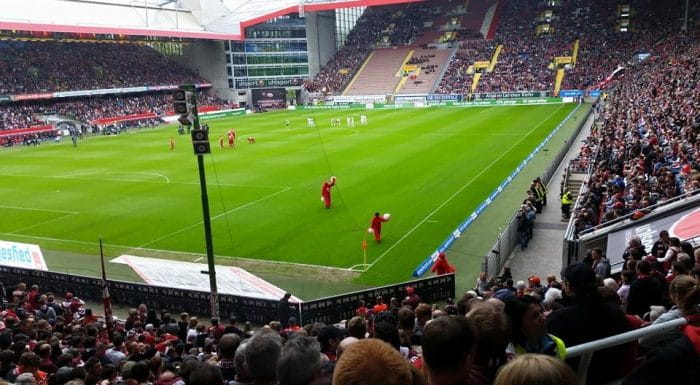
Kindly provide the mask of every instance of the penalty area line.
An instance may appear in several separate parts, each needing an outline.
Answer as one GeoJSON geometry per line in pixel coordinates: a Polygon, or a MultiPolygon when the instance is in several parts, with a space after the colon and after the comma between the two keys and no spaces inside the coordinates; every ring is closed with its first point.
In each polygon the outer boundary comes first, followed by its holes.
{"type": "Polygon", "coordinates": [[[507,154],[525,139],[531,135],[534,131],[546,122],[560,110],[565,105],[563,104],[550,114],[537,125],[505,151],[497,158],[493,161],[479,173],[472,178],[454,193],[407,232],[396,242],[369,264],[367,271],[371,268],[394,248],[408,237],[438,211],[446,205],[475,181],[503,158],[507,154]]]}

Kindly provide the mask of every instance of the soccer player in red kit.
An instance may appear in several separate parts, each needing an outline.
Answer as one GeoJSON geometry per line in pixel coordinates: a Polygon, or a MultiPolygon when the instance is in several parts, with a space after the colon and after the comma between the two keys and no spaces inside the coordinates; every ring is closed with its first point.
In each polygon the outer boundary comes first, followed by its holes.
{"type": "Polygon", "coordinates": [[[382,242],[381,241],[381,231],[382,223],[388,221],[388,219],[382,216],[381,216],[379,212],[375,212],[374,216],[371,221],[371,225],[370,227],[371,231],[374,235],[375,241],[378,243],[382,242]]]}
{"type": "Polygon", "coordinates": [[[322,186],[321,199],[327,209],[330,208],[331,202],[331,188],[335,185],[336,179],[335,177],[331,177],[330,182],[325,180],[322,186]]]}
{"type": "Polygon", "coordinates": [[[174,151],[175,147],[175,142],[173,138],[171,137],[169,141],[169,146],[171,151],[174,151]]]}
{"type": "Polygon", "coordinates": [[[231,130],[233,129],[229,130],[227,134],[228,138],[228,143],[230,148],[232,148],[234,147],[235,139],[235,134],[233,130],[231,130]]]}

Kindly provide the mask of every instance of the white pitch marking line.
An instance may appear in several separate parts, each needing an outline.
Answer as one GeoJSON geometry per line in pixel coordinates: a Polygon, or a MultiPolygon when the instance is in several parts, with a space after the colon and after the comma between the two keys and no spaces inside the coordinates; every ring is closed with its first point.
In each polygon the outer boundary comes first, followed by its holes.
{"type": "Polygon", "coordinates": [[[66,214],[76,214],[80,213],[75,211],[55,210],[51,209],[29,208],[12,206],[0,205],[0,208],[11,209],[21,210],[34,211],[39,211],[50,212],[66,214]]]}
{"type": "MultiPolygon", "coordinates": [[[[78,173],[74,173],[63,175],[56,176],[56,178],[73,178],[79,176],[84,176],[106,174],[131,174],[150,175],[159,177],[165,179],[165,183],[170,183],[170,178],[162,174],[153,172],[128,171],[106,170],[103,171],[98,171],[78,173]]],[[[117,180],[134,181],[129,179],[115,179],[117,180]]],[[[110,180],[109,178],[104,180],[110,180]]]]}
{"type": "MultiPolygon", "coordinates": [[[[145,180],[114,178],[80,178],[79,175],[75,176],[66,175],[60,176],[34,175],[20,174],[0,174],[0,176],[15,177],[41,178],[64,179],[70,179],[92,181],[108,181],[125,182],[148,183],[166,184],[157,181],[145,180]]],[[[257,185],[235,184],[215,183],[207,182],[208,187],[209,186],[244,187],[257,188],[280,189],[291,188],[291,186],[279,186],[257,185]]],[[[169,184],[186,185],[199,185],[199,182],[169,182],[169,184]]],[[[85,175],[93,175],[93,173],[89,174],[82,174],[85,175]]]]}
{"type": "Polygon", "coordinates": [[[447,199],[412,228],[397,241],[388,248],[385,252],[380,255],[368,266],[367,271],[371,268],[388,253],[395,247],[404,240],[424,223],[433,215],[447,204],[478,178],[487,171],[515,147],[549,119],[563,107],[563,104],[549,115],[541,122],[515,143],[484,169],[465,184],[447,199]]]}
{"type": "MultiPolygon", "coordinates": [[[[345,268],[327,266],[294,262],[278,261],[240,257],[230,256],[224,256],[220,255],[215,257],[238,260],[281,265],[288,265],[305,267],[329,270],[350,271],[349,269],[345,268]]],[[[66,242],[87,245],[99,245],[99,242],[93,242],[64,239],[20,234],[0,233],[0,235],[10,235],[16,237],[33,239],[51,241],[66,242]]],[[[204,258],[205,254],[172,250],[145,248],[141,248],[138,250],[172,254],[189,255],[200,255],[204,258]]],[[[104,246],[114,247],[133,250],[136,249],[132,246],[129,246],[103,243],[104,246]]]]}
{"type": "MultiPolygon", "coordinates": [[[[224,212],[215,216],[211,217],[211,221],[221,217],[229,214],[236,211],[247,207],[260,202],[267,199],[290,190],[292,187],[288,187],[274,193],[265,196],[254,201],[249,202],[245,204],[224,212]]],[[[180,233],[202,224],[203,220],[196,223],[170,233],[163,236],[147,242],[143,244],[136,247],[136,249],[140,249],[146,246],[180,233]]]]}
{"type": "Polygon", "coordinates": [[[14,235],[20,232],[36,227],[50,223],[55,221],[64,219],[79,214],[76,212],[72,213],[68,213],[64,215],[31,225],[26,227],[15,230],[8,234],[12,234],[14,235]]]}

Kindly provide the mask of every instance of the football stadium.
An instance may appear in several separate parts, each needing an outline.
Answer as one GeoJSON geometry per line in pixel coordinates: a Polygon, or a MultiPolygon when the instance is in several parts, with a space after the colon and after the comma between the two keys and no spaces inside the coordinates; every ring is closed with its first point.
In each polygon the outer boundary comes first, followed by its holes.
{"type": "Polygon", "coordinates": [[[700,2],[696,0],[336,0],[5,0],[0,13],[0,277],[0,381],[21,384],[431,384],[698,384],[700,348],[700,2]]]}

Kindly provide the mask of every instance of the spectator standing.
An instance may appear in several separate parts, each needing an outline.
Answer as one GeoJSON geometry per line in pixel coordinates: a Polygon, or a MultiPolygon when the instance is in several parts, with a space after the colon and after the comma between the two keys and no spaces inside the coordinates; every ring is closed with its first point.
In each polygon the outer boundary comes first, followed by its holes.
{"type": "Polygon", "coordinates": [[[288,323],[290,307],[289,300],[291,297],[291,293],[285,293],[283,297],[280,299],[278,307],[279,317],[279,321],[283,327],[287,327],[288,323]]]}
{"type": "MultiPolygon", "coordinates": [[[[625,332],[629,329],[627,318],[619,308],[603,302],[597,290],[595,271],[590,266],[579,261],[565,268],[564,275],[564,287],[565,299],[564,307],[549,314],[547,321],[547,328],[550,333],[562,339],[567,346],[573,346],[625,332]]],[[[587,384],[600,384],[610,380],[622,377],[625,369],[623,363],[625,355],[631,353],[626,345],[602,350],[595,354],[589,366],[587,384]]],[[[570,359],[566,362],[575,369],[578,365],[578,359],[570,359]]]]}
{"type": "Polygon", "coordinates": [[[593,268],[595,272],[597,277],[603,279],[611,277],[611,267],[609,261],[605,256],[601,248],[594,248],[592,252],[593,268]]]}
{"type": "Polygon", "coordinates": [[[642,318],[649,310],[652,305],[661,305],[663,289],[662,284],[658,278],[652,275],[652,268],[650,262],[644,260],[637,264],[637,276],[635,280],[630,283],[629,293],[627,300],[627,314],[636,315],[642,318]]]}

